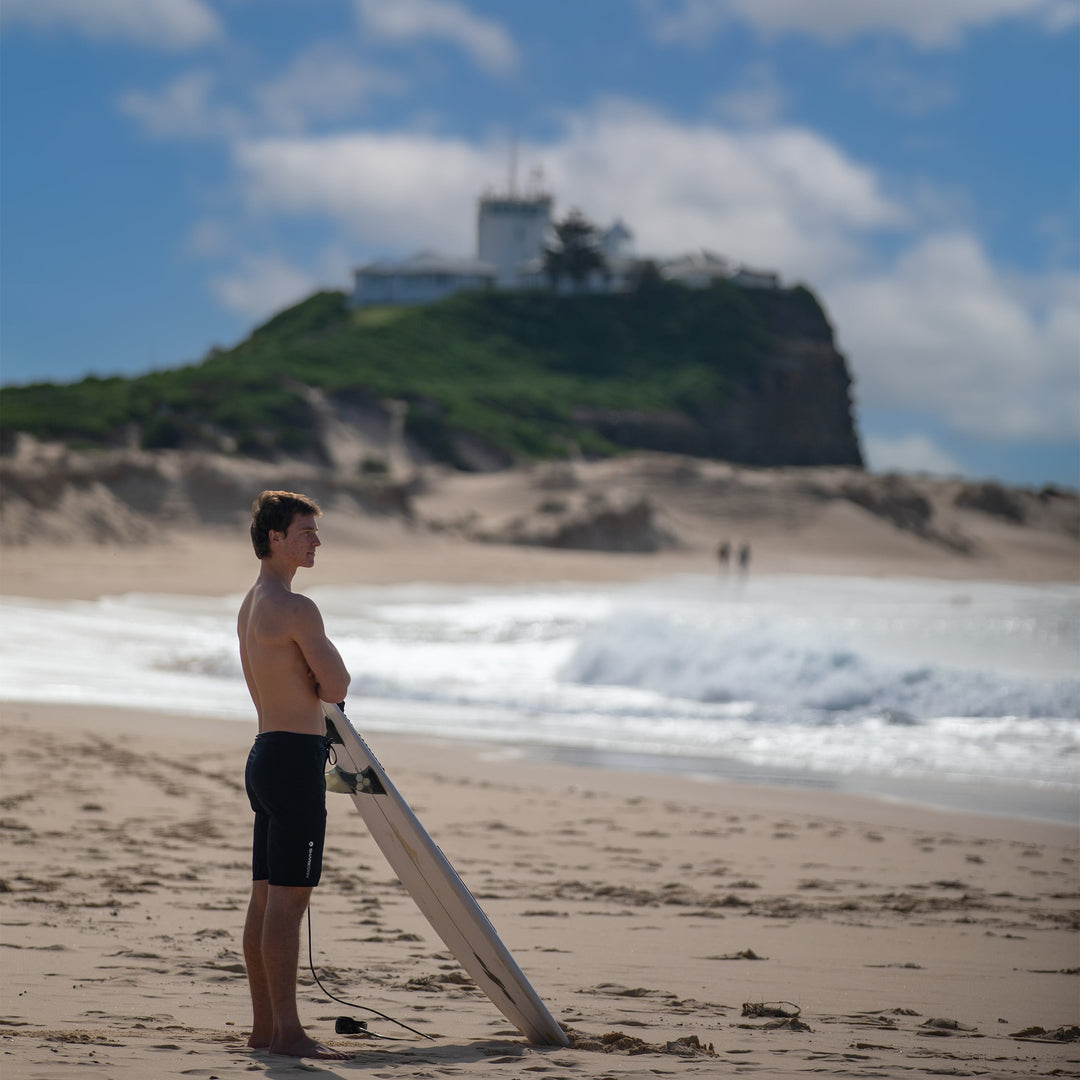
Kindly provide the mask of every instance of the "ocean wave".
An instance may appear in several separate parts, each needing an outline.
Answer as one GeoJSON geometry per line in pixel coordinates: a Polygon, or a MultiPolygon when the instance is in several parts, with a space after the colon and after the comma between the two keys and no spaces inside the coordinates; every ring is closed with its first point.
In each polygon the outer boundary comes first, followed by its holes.
{"type": "MultiPolygon", "coordinates": [[[[353,675],[348,711],[364,729],[743,764],[758,769],[841,775],[863,775],[1078,786],[1080,776],[1080,680],[1074,678],[1080,593],[966,583],[961,604],[950,584],[759,578],[732,590],[699,578],[624,589],[337,589],[320,596],[329,632],[353,675]]],[[[0,698],[160,709],[250,721],[253,711],[241,670],[235,636],[235,600],[143,595],[88,602],[0,600],[6,623],[17,628],[0,646],[0,698]]]]}
{"type": "Polygon", "coordinates": [[[752,701],[764,707],[835,714],[856,712],[915,717],[1049,717],[1080,719],[1080,679],[1023,679],[1000,675],[993,671],[954,668],[933,664],[894,664],[866,654],[847,643],[758,622],[734,630],[682,623],[654,612],[621,614],[587,629],[559,674],[568,683],[630,687],[702,702],[752,701]]]}

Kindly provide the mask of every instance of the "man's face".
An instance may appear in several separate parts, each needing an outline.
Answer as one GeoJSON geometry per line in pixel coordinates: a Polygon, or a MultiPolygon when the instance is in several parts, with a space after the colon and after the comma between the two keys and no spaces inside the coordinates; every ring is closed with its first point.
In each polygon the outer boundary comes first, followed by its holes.
{"type": "Polygon", "coordinates": [[[314,566],[315,550],[322,544],[317,535],[318,529],[315,517],[309,514],[295,516],[285,534],[274,534],[281,537],[278,550],[292,564],[298,567],[310,567],[314,566]]]}

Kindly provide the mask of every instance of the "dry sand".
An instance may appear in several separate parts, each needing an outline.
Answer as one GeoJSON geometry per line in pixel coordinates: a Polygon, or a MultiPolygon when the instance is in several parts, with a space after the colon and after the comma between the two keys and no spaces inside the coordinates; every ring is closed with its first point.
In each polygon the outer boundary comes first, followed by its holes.
{"type": "Polygon", "coordinates": [[[529,763],[496,748],[374,737],[376,753],[470,886],[553,1014],[582,1040],[619,1032],[615,1050],[530,1048],[463,976],[395,879],[347,798],[331,795],[325,875],[313,901],[314,962],[326,989],[438,1036],[428,1043],[359,1010],[331,1002],[301,973],[301,1012],[317,1037],[357,1053],[353,1062],[315,1066],[246,1049],[247,995],[239,939],[248,889],[249,817],[240,777],[250,733],[244,725],[114,710],[9,705],[4,709],[2,770],[3,992],[0,1074],[12,1080],[241,1076],[523,1077],[541,1073],[588,1078],[673,1076],[930,1075],[1014,1077],[1080,1075],[1077,1035],[1077,837],[1068,827],[946,813],[843,796],[529,763]],[[364,1016],[387,1041],[334,1035],[338,1015],[364,1016]],[[798,1019],[744,1016],[744,1003],[775,1005],[798,1019]]]}
{"type": "MultiPolygon", "coordinates": [[[[1,1075],[6,1080],[147,1080],[160,1077],[321,1076],[520,1078],[546,1073],[587,1079],[667,1076],[1080,1076],[1077,833],[1068,826],[946,812],[852,796],[541,763],[492,747],[372,736],[373,749],[473,891],[555,1017],[576,1033],[570,1050],[529,1047],[464,977],[397,882],[347,798],[331,795],[325,876],[313,904],[315,964],[327,989],[438,1036],[430,1043],[368,1016],[381,1041],[334,1035],[334,1017],[367,1013],[331,1001],[301,972],[301,1012],[316,1037],[357,1052],[349,1064],[297,1062],[245,1048],[248,1002],[239,940],[248,890],[250,813],[241,784],[249,725],[110,709],[8,704],[0,716],[1,1075]],[[789,1016],[743,1015],[744,1004],[770,1005],[789,1016]]],[[[326,517],[319,567],[304,582],[616,580],[713,569],[712,540],[722,529],[754,541],[754,572],[830,572],[1035,580],[1076,580],[1076,539],[969,514],[961,523],[981,553],[968,559],[886,524],[847,502],[831,501],[799,521],[748,512],[736,518],[680,504],[676,491],[661,507],[690,539],[681,549],[653,556],[531,550],[477,544],[396,524],[326,517]]],[[[149,545],[31,545],[3,553],[4,593],[73,599],[132,591],[220,594],[243,592],[256,570],[242,530],[206,529],[149,545]]],[[[460,493],[442,491],[422,506],[429,519],[466,504],[460,493]]]]}

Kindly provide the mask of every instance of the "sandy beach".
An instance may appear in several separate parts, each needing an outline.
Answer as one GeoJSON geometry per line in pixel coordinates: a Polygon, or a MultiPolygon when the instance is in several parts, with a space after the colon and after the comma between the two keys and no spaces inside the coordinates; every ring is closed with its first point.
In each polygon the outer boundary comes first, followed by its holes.
{"type": "Polygon", "coordinates": [[[371,740],[388,771],[462,874],[555,1017],[573,1032],[570,1050],[530,1047],[468,982],[393,876],[346,797],[330,796],[326,868],[312,907],[314,963],[325,988],[437,1037],[427,1042],[369,1014],[329,1000],[302,971],[301,1011],[318,1037],[357,1053],[352,1063],[314,1066],[246,1049],[247,995],[238,939],[247,895],[248,813],[240,777],[250,733],[242,725],[125,711],[5,706],[3,725],[3,1076],[40,1080],[79,1075],[101,1077],[354,1075],[516,1077],[542,1072],[589,1077],[760,1075],[1078,1075],[1077,1023],[1077,836],[1069,827],[933,811],[854,797],[531,763],[504,749],[383,737],[371,740]],[[383,1041],[333,1034],[340,1014],[367,1019],[383,1041]]]}
{"type": "MultiPolygon", "coordinates": [[[[469,885],[535,988],[572,1039],[568,1049],[531,1047],[469,982],[400,886],[347,798],[330,794],[327,856],[311,913],[314,966],[325,989],[435,1036],[431,1042],[324,994],[301,962],[301,1014],[316,1037],[356,1054],[350,1063],[315,1065],[247,1049],[248,999],[239,941],[249,885],[250,814],[241,779],[253,725],[151,711],[6,702],[0,716],[0,955],[3,959],[0,1074],[16,1079],[270,1076],[518,1078],[543,1073],[590,1078],[673,1076],[1080,1076],[1080,868],[1077,829],[1063,824],[969,814],[837,793],[551,762],[519,748],[373,734],[368,739],[394,781],[469,885]],[[338,1016],[366,1019],[378,1039],[335,1034],[338,1016]]],[[[659,555],[539,550],[478,543],[389,524],[327,517],[321,563],[305,582],[471,582],[627,580],[708,569],[713,554],[705,517],[690,542],[659,555]]],[[[799,530],[746,518],[739,527],[755,542],[755,571],[1074,581],[1076,543],[987,521],[977,535],[986,556],[966,561],[838,503],[799,530]]],[[[59,544],[6,549],[2,590],[9,595],[69,600],[138,591],[227,595],[244,591],[256,568],[242,531],[215,529],[142,545],[59,544]]],[[[363,732],[363,702],[349,710],[363,732]]]]}

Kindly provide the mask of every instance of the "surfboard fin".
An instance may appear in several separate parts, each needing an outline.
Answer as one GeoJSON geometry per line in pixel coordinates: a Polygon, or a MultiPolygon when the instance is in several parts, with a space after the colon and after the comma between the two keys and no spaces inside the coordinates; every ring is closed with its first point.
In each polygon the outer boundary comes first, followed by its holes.
{"type": "Polygon", "coordinates": [[[367,767],[356,776],[357,789],[365,793],[376,795],[385,795],[386,791],[373,769],[367,767]]]}
{"type": "Polygon", "coordinates": [[[354,794],[358,791],[357,774],[346,772],[336,766],[324,775],[325,787],[328,792],[347,794],[354,794]]]}
{"type": "Polygon", "coordinates": [[[352,773],[342,770],[339,766],[335,766],[332,770],[325,774],[325,785],[328,792],[351,794],[362,793],[380,795],[386,795],[385,789],[377,776],[370,767],[366,768],[359,773],[352,773]]]}

